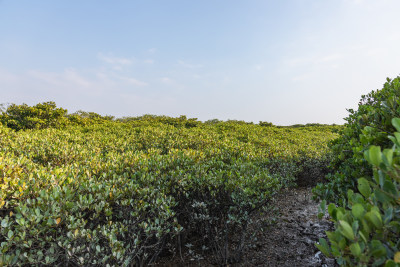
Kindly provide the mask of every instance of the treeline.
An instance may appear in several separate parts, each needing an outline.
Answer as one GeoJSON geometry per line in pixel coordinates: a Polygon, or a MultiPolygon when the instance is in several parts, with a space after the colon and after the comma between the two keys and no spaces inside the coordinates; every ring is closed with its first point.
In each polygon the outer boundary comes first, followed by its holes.
{"type": "Polygon", "coordinates": [[[33,106],[29,106],[25,104],[18,105],[14,104],[10,104],[6,106],[4,104],[0,114],[0,122],[4,125],[12,129],[17,130],[56,128],[63,127],[70,124],[77,125],[86,125],[96,123],[100,123],[114,120],[114,116],[105,116],[92,112],[78,111],[69,115],[66,109],[58,107],[54,101],[39,103],[33,106]]]}
{"type": "MultiPolygon", "coordinates": [[[[211,125],[223,123],[229,124],[248,125],[254,125],[254,122],[246,122],[242,120],[229,120],[225,121],[217,119],[208,120],[204,122],[200,121],[196,118],[188,118],[182,114],[180,117],[172,117],[160,115],[152,115],[148,114],[135,117],[130,116],[119,118],[109,115],[103,115],[93,112],[88,112],[80,110],[73,113],[68,113],[68,110],[57,106],[55,102],[49,101],[30,106],[26,104],[16,105],[18,104],[0,104],[0,122],[6,126],[17,131],[31,129],[60,128],[69,125],[79,125],[84,126],[112,121],[127,123],[132,123],[140,121],[146,121],[150,123],[160,123],[170,125],[177,127],[183,127],[190,128],[202,125],[211,125]]],[[[303,124],[297,124],[290,126],[277,126],[270,122],[260,121],[257,125],[265,127],[291,128],[314,127],[328,127],[332,129],[340,129],[340,126],[315,123],[303,124]]]]}

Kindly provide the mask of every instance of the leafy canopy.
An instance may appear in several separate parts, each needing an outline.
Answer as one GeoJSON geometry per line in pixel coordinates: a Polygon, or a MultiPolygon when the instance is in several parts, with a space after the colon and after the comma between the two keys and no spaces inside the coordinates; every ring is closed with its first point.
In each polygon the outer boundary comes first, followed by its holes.
{"type": "Polygon", "coordinates": [[[327,177],[327,183],[320,184],[313,190],[317,197],[338,203],[343,203],[346,198],[347,189],[353,189],[357,187],[357,178],[364,176],[371,177],[372,171],[364,157],[364,152],[372,145],[386,147],[390,145],[390,140],[386,137],[395,130],[391,123],[392,118],[396,117],[400,117],[400,76],[392,80],[388,78],[382,89],[374,91],[362,96],[358,106],[358,110],[349,109],[349,116],[345,119],[347,122],[340,133],[340,137],[330,143],[330,148],[335,156],[330,164],[331,173],[327,177]]]}

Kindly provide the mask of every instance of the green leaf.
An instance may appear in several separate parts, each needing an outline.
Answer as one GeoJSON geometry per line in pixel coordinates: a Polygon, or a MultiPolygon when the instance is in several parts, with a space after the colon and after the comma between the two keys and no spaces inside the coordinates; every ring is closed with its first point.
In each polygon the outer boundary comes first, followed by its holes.
{"type": "Polygon", "coordinates": [[[384,217],[383,220],[385,224],[389,223],[392,220],[393,216],[393,207],[390,207],[386,209],[384,213],[384,217]]]}
{"type": "Polygon", "coordinates": [[[357,257],[359,257],[361,254],[361,250],[360,246],[358,242],[354,243],[350,245],[350,250],[353,255],[357,257]]]}
{"type": "Polygon", "coordinates": [[[320,219],[324,216],[326,209],[326,200],[323,200],[320,205],[319,209],[318,218],[320,219]]]}
{"type": "Polygon", "coordinates": [[[399,133],[400,131],[400,119],[398,118],[393,118],[392,120],[392,124],[396,129],[399,133]]]}
{"type": "Polygon", "coordinates": [[[1,222],[1,227],[3,227],[3,228],[7,227],[8,223],[6,219],[3,219],[1,222]]]}
{"type": "Polygon", "coordinates": [[[359,223],[357,220],[353,221],[352,226],[353,233],[354,231],[356,234],[359,228],[359,223]]]}
{"type": "Polygon", "coordinates": [[[371,254],[376,257],[380,257],[388,255],[387,254],[387,252],[385,248],[379,240],[372,240],[371,243],[371,254]]]}
{"type": "Polygon", "coordinates": [[[362,204],[356,203],[358,204],[353,205],[352,208],[352,212],[353,216],[357,218],[358,219],[362,217],[364,215],[365,211],[365,210],[362,204]]]}
{"type": "Polygon", "coordinates": [[[375,146],[373,145],[369,148],[368,153],[369,159],[370,163],[371,163],[376,166],[380,166],[379,165],[382,159],[381,158],[381,148],[379,146],[375,146]]]}
{"type": "Polygon", "coordinates": [[[330,248],[327,242],[324,238],[320,238],[319,240],[319,244],[317,243],[315,244],[316,246],[325,256],[330,257],[330,248]]]}
{"type": "Polygon", "coordinates": [[[381,203],[383,203],[390,202],[391,198],[384,193],[379,189],[374,191],[374,194],[377,200],[381,203]]]}
{"type": "Polygon", "coordinates": [[[358,181],[358,189],[363,196],[367,198],[370,196],[371,192],[371,189],[368,180],[364,178],[359,178],[358,181]]]}
{"type": "Polygon", "coordinates": [[[330,203],[328,206],[328,212],[331,217],[335,220],[337,219],[336,217],[336,213],[337,209],[335,205],[336,204],[330,203]]]}
{"type": "Polygon", "coordinates": [[[388,136],[388,137],[395,145],[400,146],[400,142],[394,137],[392,136],[388,136]]]}
{"type": "Polygon", "coordinates": [[[355,238],[354,233],[351,226],[350,227],[349,223],[343,220],[340,220],[339,223],[339,231],[348,239],[353,241],[355,238]]]}
{"type": "Polygon", "coordinates": [[[380,229],[382,226],[382,219],[379,213],[375,211],[370,211],[365,214],[365,218],[370,222],[377,228],[380,229]]]}
{"type": "Polygon", "coordinates": [[[392,260],[387,260],[384,266],[385,267],[396,267],[397,266],[395,262],[392,260]]]}
{"type": "Polygon", "coordinates": [[[393,196],[397,196],[398,194],[398,192],[396,188],[391,181],[387,180],[386,180],[383,185],[383,190],[384,190],[388,193],[392,194],[393,196]]]}
{"type": "Polygon", "coordinates": [[[383,152],[383,157],[382,157],[385,164],[389,166],[393,165],[392,164],[393,158],[393,149],[384,149],[383,152]]]}
{"type": "Polygon", "coordinates": [[[354,191],[350,189],[347,191],[347,195],[348,199],[352,199],[353,195],[354,195],[354,191]]]}
{"type": "Polygon", "coordinates": [[[362,222],[363,233],[364,233],[366,237],[368,237],[371,231],[371,227],[370,226],[365,218],[366,217],[362,218],[361,222],[362,222]]]}
{"type": "Polygon", "coordinates": [[[397,143],[400,143],[400,133],[398,132],[396,132],[394,133],[397,143]]]}
{"type": "Polygon", "coordinates": [[[342,237],[338,243],[338,247],[342,250],[344,250],[347,246],[347,240],[342,234],[342,237]]]}
{"type": "MultiPolygon", "coordinates": [[[[384,188],[383,187],[384,183],[386,179],[385,176],[385,174],[381,171],[383,170],[378,170],[377,174],[378,176],[378,180],[377,182],[379,183],[380,187],[384,188]]],[[[374,172],[374,175],[376,175],[376,172],[374,172]]]]}
{"type": "Polygon", "coordinates": [[[359,234],[362,239],[365,243],[367,243],[367,239],[365,233],[364,235],[364,231],[359,231],[359,234]]]}
{"type": "Polygon", "coordinates": [[[12,230],[9,230],[7,235],[10,240],[14,234],[12,230]]]}

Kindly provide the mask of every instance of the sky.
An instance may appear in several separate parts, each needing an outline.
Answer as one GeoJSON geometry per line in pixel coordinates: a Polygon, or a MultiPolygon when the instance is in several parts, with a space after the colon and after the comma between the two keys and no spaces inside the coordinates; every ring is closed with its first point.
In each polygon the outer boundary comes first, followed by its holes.
{"type": "Polygon", "coordinates": [[[0,0],[0,103],[33,104],[52,100],[60,107],[66,108],[70,113],[81,110],[119,117],[149,114],[174,116],[184,115],[204,121],[216,118],[222,120],[268,121],[278,125],[309,123],[343,124],[349,108],[356,108],[361,95],[382,87],[387,77],[393,78],[400,75],[400,1],[396,0],[162,0],[134,0],[130,1],[82,0],[57,1],[49,0],[0,0]]]}

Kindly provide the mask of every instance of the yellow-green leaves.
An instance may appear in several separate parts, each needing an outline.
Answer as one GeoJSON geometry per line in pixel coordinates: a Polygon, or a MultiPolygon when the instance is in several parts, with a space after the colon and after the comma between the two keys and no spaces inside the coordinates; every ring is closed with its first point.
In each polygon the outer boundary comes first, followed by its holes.
{"type": "Polygon", "coordinates": [[[350,227],[349,223],[343,220],[339,220],[339,230],[344,236],[350,240],[354,240],[355,238],[354,233],[351,226],[350,227]]]}
{"type": "Polygon", "coordinates": [[[393,161],[393,149],[384,149],[383,152],[382,159],[387,166],[391,166],[393,161]]]}
{"type": "Polygon", "coordinates": [[[352,208],[352,212],[353,216],[357,218],[357,219],[361,219],[365,212],[365,210],[362,204],[356,203],[358,204],[353,205],[352,208]]]}
{"type": "Polygon", "coordinates": [[[352,243],[349,247],[351,252],[354,256],[359,257],[361,254],[361,248],[358,242],[354,243],[352,243]]]}
{"type": "Polygon", "coordinates": [[[400,251],[397,251],[394,256],[394,262],[396,263],[400,263],[400,251]]]}
{"type": "Polygon", "coordinates": [[[400,131],[400,118],[393,118],[392,120],[392,124],[396,129],[399,133],[400,131]]]}
{"type": "Polygon", "coordinates": [[[377,146],[371,145],[373,146],[370,146],[369,150],[365,151],[365,158],[372,164],[376,166],[380,166],[379,165],[382,160],[381,155],[382,155],[381,150],[382,149],[378,146],[377,146]]]}
{"type": "MultiPolygon", "coordinates": [[[[205,238],[195,243],[220,242],[225,229],[230,229],[229,238],[247,223],[252,213],[267,202],[276,192],[292,183],[305,170],[319,172],[328,162],[327,143],[337,135],[332,132],[338,126],[298,127],[271,127],[233,122],[221,122],[210,124],[174,118],[144,118],[125,123],[109,121],[101,124],[91,122],[78,115],[69,117],[70,122],[81,126],[69,126],[64,129],[48,129],[25,131],[3,131],[0,127],[0,205],[8,210],[1,219],[0,239],[5,239],[4,248],[9,256],[19,250],[23,256],[16,259],[23,265],[50,265],[58,260],[59,255],[67,256],[71,263],[77,265],[130,265],[132,255],[145,264],[155,255],[163,240],[172,240],[183,231],[204,233],[205,238]]],[[[340,208],[335,212],[340,219],[343,215],[344,209],[340,208]]],[[[96,114],[80,114],[90,116],[96,114]]]]}
{"type": "Polygon", "coordinates": [[[378,229],[382,227],[382,219],[380,214],[379,211],[375,210],[371,210],[365,214],[365,218],[377,228],[379,228],[378,229]]]}

